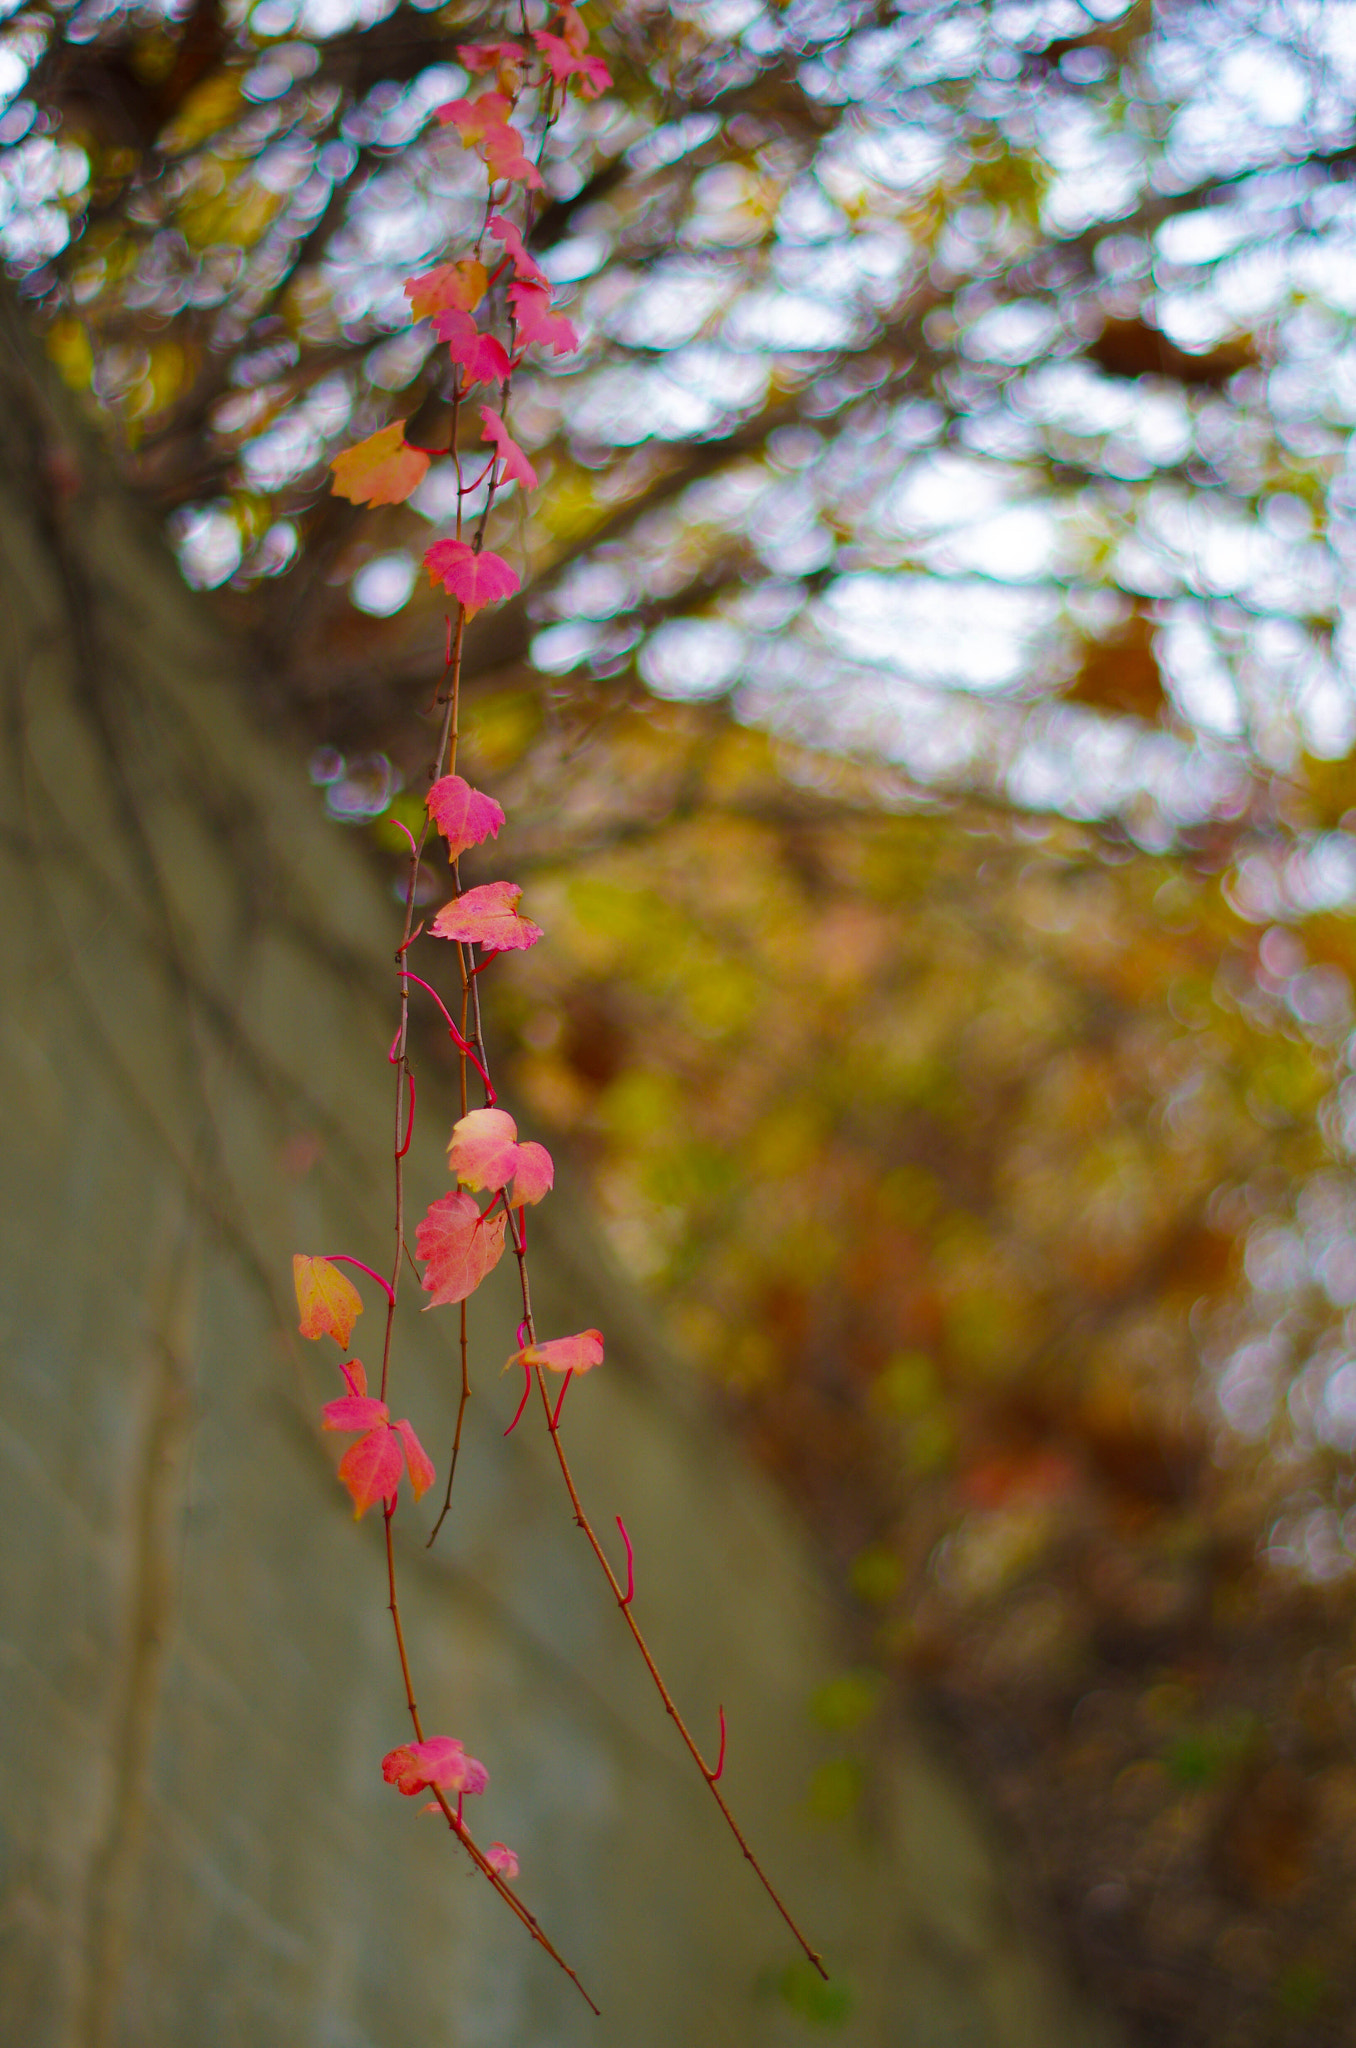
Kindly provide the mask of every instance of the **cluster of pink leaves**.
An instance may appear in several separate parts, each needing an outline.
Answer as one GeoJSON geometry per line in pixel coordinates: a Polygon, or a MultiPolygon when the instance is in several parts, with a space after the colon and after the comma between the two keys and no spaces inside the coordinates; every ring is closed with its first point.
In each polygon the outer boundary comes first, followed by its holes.
{"type": "MultiPolygon", "coordinates": [[[[477,255],[440,265],[404,284],[414,319],[431,318],[437,338],[448,347],[459,395],[477,385],[498,386],[504,400],[514,371],[530,348],[540,347],[559,357],[578,348],[578,337],[568,318],[552,309],[550,280],[525,247],[521,229],[494,205],[496,185],[538,190],[543,182],[511,117],[534,56],[545,69],[548,97],[573,85],[585,98],[594,98],[612,83],[606,65],[587,51],[588,33],[575,7],[562,5],[556,31],[532,30],[529,42],[507,41],[459,46],[457,55],[473,76],[494,78],[494,85],[472,97],[450,100],[434,110],[439,123],[484,160],[491,189],[485,232],[504,252],[492,273],[477,255]],[[482,329],[474,316],[486,294],[505,274],[509,345],[482,329]]],[[[407,444],[402,419],[334,459],[334,491],[356,503],[376,505],[402,503],[422,484],[433,452],[407,444]]],[[[467,618],[516,594],[520,581],[507,561],[457,534],[434,541],[423,557],[430,579],[463,607],[467,618]]],[[[503,412],[481,405],[482,438],[491,450],[480,480],[490,476],[492,492],[511,482],[528,491],[538,484],[534,465],[510,435],[503,412]]]]}

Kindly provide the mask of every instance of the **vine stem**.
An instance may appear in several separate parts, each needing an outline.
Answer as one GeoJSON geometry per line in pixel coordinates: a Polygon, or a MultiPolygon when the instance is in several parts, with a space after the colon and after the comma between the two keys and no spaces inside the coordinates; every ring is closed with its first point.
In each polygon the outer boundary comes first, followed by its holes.
{"type": "MultiPolygon", "coordinates": [[[[596,2017],[601,2013],[576,1973],[554,1945],[532,1913],[516,1895],[473,1840],[460,1817],[460,1799],[456,1810],[439,1786],[429,1786],[447,1822],[471,1860],[530,1935],[570,1979],[596,2017]]],[[[425,1741],[421,1716],[416,1702],[398,1598],[392,1525],[395,1511],[395,1499],[383,1503],[389,1610],[391,1616],[409,1715],[417,1742],[425,1741]]]]}

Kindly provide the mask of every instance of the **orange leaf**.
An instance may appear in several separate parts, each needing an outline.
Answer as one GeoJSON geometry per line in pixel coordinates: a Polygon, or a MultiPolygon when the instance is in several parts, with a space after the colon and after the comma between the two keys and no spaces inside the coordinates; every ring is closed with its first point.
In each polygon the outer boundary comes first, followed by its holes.
{"type": "Polygon", "coordinates": [[[356,1287],[324,1257],[298,1254],[293,1257],[294,1282],[300,1315],[300,1333],[311,1340],[329,1334],[343,1347],[347,1349],[355,1320],[363,1311],[362,1299],[356,1287]]]}
{"type": "Polygon", "coordinates": [[[429,467],[429,455],[404,445],[404,421],[398,421],[335,457],[330,465],[334,472],[333,493],[356,503],[374,505],[401,503],[408,499],[422,481],[429,467]]]}

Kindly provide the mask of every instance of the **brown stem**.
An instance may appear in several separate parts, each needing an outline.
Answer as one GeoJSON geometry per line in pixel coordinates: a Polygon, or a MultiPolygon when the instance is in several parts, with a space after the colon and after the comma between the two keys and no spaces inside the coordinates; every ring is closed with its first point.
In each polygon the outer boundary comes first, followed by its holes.
{"type": "MultiPolygon", "coordinates": [[[[600,2013],[575,1971],[562,1957],[536,1919],[522,1903],[472,1839],[440,1787],[429,1787],[456,1837],[474,1864],[513,1912],[522,1925],[572,1981],[596,2017],[600,2013]]],[[[392,1525],[396,1503],[383,1503],[389,1605],[405,1691],[407,1707],[418,1743],[425,1739],[420,1715],[414,1693],[397,1592],[392,1525]]]]}
{"type": "Polygon", "coordinates": [[[828,1972],[819,1953],[812,1948],[749,1845],[716,1782],[724,1763],[723,1748],[718,1768],[708,1766],[667,1688],[634,1616],[632,1605],[620,1584],[584,1510],[563,1447],[559,1430],[555,1425],[541,1367],[535,1369],[549,1432],[578,1527],[583,1531],[613,1593],[619,1609],[666,1710],[707,1785],[741,1851],[809,1962],[827,1982],[828,1972]]]}

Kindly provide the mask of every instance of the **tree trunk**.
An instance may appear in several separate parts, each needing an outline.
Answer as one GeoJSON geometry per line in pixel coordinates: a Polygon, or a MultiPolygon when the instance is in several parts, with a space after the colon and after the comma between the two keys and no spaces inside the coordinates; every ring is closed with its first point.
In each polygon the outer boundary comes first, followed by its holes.
{"type": "MultiPolygon", "coordinates": [[[[379,1514],[355,1529],[317,1421],[340,1353],[296,1338],[289,1253],[351,1248],[380,1266],[389,1254],[393,906],[351,842],[323,820],[292,763],[249,723],[232,653],[116,484],[4,302],[0,307],[0,590],[3,594],[0,924],[8,987],[0,1044],[6,1078],[3,1448],[8,1533],[1,1558],[3,2031],[31,2048],[293,2048],[768,2043],[796,2038],[794,1950],[673,1737],[569,1513],[539,1422],[502,1439],[511,1389],[496,1373],[515,1315],[505,1270],[472,1303],[478,1379],[454,1510],[432,1553],[405,1508],[397,1522],[406,1622],[427,1726],[461,1737],[492,1773],[479,1830],[521,1852],[521,1891],[604,2009],[600,2023],[473,1872],[443,1827],[382,1784],[381,1754],[409,1737],[385,1604],[379,1514]]],[[[725,1790],[854,2002],[836,2037],[854,2043],[1089,2044],[1106,2040],[1009,1911],[999,1860],[960,1792],[903,1728],[874,1757],[864,1819],[818,1832],[804,1819],[807,1782],[825,1752],[806,1703],[835,1666],[831,1623],[798,1534],[780,1504],[703,1419],[699,1393],[656,1343],[640,1303],[604,1262],[578,1203],[559,1193],[533,1216],[535,1282],[544,1330],[604,1327],[608,1364],[570,1396],[571,1453],[601,1529],[623,1514],[637,1552],[637,1605],[685,1710],[714,1752],[720,1700],[731,1726],[725,1790]]],[[[397,1326],[397,1400],[444,1468],[458,1387],[455,1309],[420,1318],[411,1304],[397,1326]]],[[[424,1062],[413,1213],[447,1187],[435,1141],[450,1116],[450,1073],[424,1062]]]]}

